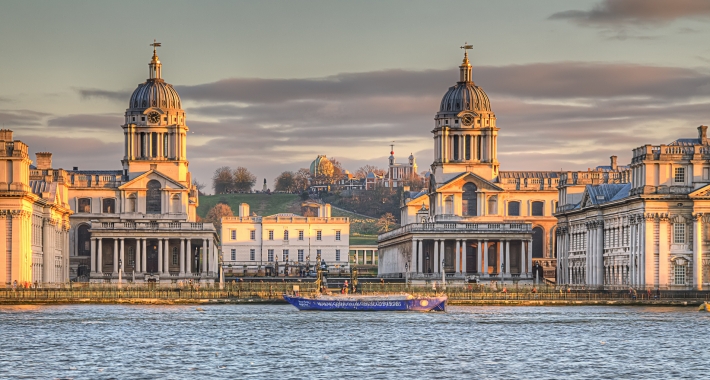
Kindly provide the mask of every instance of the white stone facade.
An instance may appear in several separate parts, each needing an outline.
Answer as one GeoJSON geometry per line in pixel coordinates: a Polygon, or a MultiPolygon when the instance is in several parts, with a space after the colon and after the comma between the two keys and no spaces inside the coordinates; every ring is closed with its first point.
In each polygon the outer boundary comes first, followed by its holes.
{"type": "Polygon", "coordinates": [[[679,139],[668,145],[645,145],[634,149],[631,164],[626,167],[617,167],[613,156],[611,167],[601,167],[594,171],[563,174],[560,183],[558,218],[558,283],[595,288],[619,288],[704,289],[710,286],[710,263],[705,252],[710,251],[710,163],[710,146],[706,135],[707,127],[700,126],[697,138],[679,139]]]}
{"type": "Polygon", "coordinates": [[[239,216],[222,218],[222,258],[225,274],[246,275],[266,274],[297,275],[307,266],[315,264],[318,253],[327,264],[330,270],[349,270],[349,219],[344,217],[331,217],[330,212],[330,205],[321,205],[318,217],[305,217],[292,214],[280,214],[269,216],[250,216],[248,204],[240,204],[239,216]]]}

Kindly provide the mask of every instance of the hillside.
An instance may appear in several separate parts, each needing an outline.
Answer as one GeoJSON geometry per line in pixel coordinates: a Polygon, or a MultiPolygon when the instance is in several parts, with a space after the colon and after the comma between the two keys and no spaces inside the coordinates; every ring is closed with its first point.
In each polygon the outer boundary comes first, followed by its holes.
{"type": "MultiPolygon", "coordinates": [[[[255,213],[260,216],[266,216],[281,213],[291,213],[302,215],[301,204],[301,200],[299,196],[294,194],[220,194],[216,195],[204,195],[200,197],[200,204],[197,210],[197,214],[203,219],[210,209],[215,206],[218,202],[223,202],[229,205],[236,216],[238,213],[238,206],[242,203],[247,203],[250,207],[250,212],[255,213]]],[[[376,219],[356,214],[340,209],[332,207],[332,216],[337,217],[346,217],[350,218],[351,224],[351,233],[350,240],[351,244],[376,244],[377,230],[376,223],[376,219]]]]}

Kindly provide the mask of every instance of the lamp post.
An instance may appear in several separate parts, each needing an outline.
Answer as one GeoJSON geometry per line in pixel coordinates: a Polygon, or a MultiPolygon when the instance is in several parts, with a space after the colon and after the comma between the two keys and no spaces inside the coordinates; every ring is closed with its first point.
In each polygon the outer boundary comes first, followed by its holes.
{"type": "Polygon", "coordinates": [[[122,285],[122,261],[119,257],[118,264],[118,288],[120,289],[122,285]]]}

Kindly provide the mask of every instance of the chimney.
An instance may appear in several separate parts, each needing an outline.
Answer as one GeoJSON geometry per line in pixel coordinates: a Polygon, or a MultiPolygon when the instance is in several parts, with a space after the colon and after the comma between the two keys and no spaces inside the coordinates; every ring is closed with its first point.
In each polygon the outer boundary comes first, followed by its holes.
{"type": "Polygon", "coordinates": [[[610,162],[611,170],[616,171],[618,168],[617,161],[617,157],[616,155],[612,155],[611,157],[610,155],[610,162]]]}
{"type": "Polygon", "coordinates": [[[52,169],[52,153],[46,152],[37,152],[36,155],[36,165],[37,169],[41,170],[45,170],[52,169]]]}
{"type": "Polygon", "coordinates": [[[12,142],[13,140],[13,131],[8,129],[0,129],[0,141],[12,142]]]}
{"type": "Polygon", "coordinates": [[[325,204],[324,209],[324,217],[326,218],[330,218],[331,216],[331,205],[329,204],[325,204]]]}
{"type": "Polygon", "coordinates": [[[707,132],[708,126],[702,125],[697,128],[698,129],[699,141],[700,144],[705,145],[707,144],[707,132]]]}
{"type": "Polygon", "coordinates": [[[239,206],[239,217],[248,217],[250,216],[249,211],[250,213],[249,206],[247,203],[241,203],[239,206]]]}

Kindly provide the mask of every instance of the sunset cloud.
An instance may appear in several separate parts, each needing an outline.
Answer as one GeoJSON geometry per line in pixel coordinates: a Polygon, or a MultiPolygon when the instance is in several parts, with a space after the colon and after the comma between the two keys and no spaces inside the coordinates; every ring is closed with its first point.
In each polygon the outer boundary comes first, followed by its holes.
{"type": "Polygon", "coordinates": [[[604,0],[587,10],[568,10],[552,14],[548,19],[555,20],[568,20],[583,26],[621,26],[626,24],[643,25],[663,25],[682,18],[703,19],[710,18],[710,2],[703,0],[604,0]]]}

